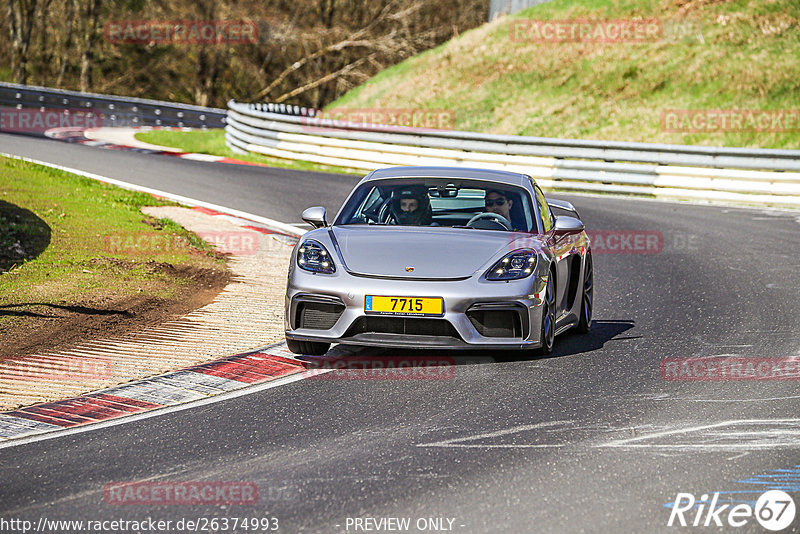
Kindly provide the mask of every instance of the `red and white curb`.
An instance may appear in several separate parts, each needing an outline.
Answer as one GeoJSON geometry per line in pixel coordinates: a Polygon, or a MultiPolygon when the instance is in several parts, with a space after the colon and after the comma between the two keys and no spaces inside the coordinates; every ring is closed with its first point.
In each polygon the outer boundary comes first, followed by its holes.
{"type": "Polygon", "coordinates": [[[261,167],[271,167],[266,164],[246,161],[228,157],[197,153],[183,152],[177,149],[155,145],[136,140],[133,136],[136,132],[158,129],[163,130],[192,131],[192,128],[151,127],[143,128],[98,128],[88,129],[76,127],[51,128],[43,133],[46,137],[57,140],[105,149],[132,151],[149,154],[173,156],[189,160],[261,167]]]}
{"type": "Polygon", "coordinates": [[[283,232],[268,227],[253,220],[235,216],[209,208],[198,206],[192,207],[192,209],[210,216],[227,221],[242,228],[255,231],[264,234],[269,234],[293,247],[298,240],[297,228],[293,232],[290,228],[283,232]]]}
{"type": "Polygon", "coordinates": [[[0,448],[15,445],[24,437],[26,442],[33,438],[62,435],[64,431],[92,425],[96,428],[107,422],[151,412],[156,416],[180,405],[192,406],[231,397],[231,393],[247,394],[264,388],[252,390],[253,386],[268,383],[280,385],[325,372],[317,369],[310,371],[306,362],[299,360],[281,343],[260,349],[189,367],[157,376],[117,386],[69,399],[44,403],[0,413],[0,448]]]}

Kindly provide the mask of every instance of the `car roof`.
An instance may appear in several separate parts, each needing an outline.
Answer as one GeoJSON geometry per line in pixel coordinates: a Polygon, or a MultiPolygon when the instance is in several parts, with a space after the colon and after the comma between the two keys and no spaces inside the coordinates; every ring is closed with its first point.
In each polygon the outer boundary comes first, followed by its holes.
{"type": "Polygon", "coordinates": [[[404,166],[379,169],[371,172],[360,181],[359,185],[368,181],[399,178],[443,178],[485,180],[502,184],[518,186],[530,186],[529,178],[523,174],[506,171],[458,167],[432,166],[404,166]]]}

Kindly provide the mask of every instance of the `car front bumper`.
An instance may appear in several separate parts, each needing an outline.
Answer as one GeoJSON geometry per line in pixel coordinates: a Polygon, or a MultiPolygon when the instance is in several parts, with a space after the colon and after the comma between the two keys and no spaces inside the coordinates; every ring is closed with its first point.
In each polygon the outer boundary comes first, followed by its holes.
{"type": "Polygon", "coordinates": [[[298,269],[291,269],[286,294],[285,332],[288,339],[387,347],[472,349],[526,349],[539,347],[542,304],[545,281],[535,273],[526,279],[509,281],[486,281],[479,272],[464,280],[442,280],[394,279],[360,276],[342,270],[334,275],[314,274],[298,269]],[[434,318],[405,316],[406,321],[430,321],[424,326],[435,326],[437,331],[446,328],[450,333],[432,335],[421,331],[422,322],[411,323],[399,321],[397,317],[365,313],[365,295],[376,295],[410,297],[443,297],[444,316],[434,318]],[[483,335],[470,318],[478,311],[512,311],[519,314],[520,328],[514,336],[483,335]],[[303,302],[325,303],[342,310],[330,328],[309,328],[299,326],[298,306],[303,302]],[[359,325],[382,323],[369,318],[394,317],[392,331],[366,331],[359,325]],[[438,323],[445,320],[452,328],[438,323]]]}

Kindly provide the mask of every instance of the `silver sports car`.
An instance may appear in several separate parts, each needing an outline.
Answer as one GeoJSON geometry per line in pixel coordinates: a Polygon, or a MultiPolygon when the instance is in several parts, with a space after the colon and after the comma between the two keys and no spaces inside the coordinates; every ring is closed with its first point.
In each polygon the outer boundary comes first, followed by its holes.
{"type": "Polygon", "coordinates": [[[358,183],[330,225],[323,207],[308,208],[301,217],[316,228],[300,238],[290,262],[285,312],[286,341],[291,352],[312,355],[324,354],[332,343],[389,347],[474,349],[539,349],[544,353],[551,352],[555,336],[573,327],[585,333],[591,326],[593,299],[593,273],[590,243],[576,209],[569,202],[547,199],[531,177],[511,172],[445,167],[399,167],[373,171],[358,183]]]}

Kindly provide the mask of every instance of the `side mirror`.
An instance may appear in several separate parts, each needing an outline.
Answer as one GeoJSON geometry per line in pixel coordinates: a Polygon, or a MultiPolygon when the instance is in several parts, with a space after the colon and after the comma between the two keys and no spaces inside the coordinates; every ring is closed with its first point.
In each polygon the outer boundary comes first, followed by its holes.
{"type": "Polygon", "coordinates": [[[579,219],[580,217],[575,207],[571,203],[567,201],[548,198],[546,196],[546,201],[548,205],[552,208],[561,209],[573,213],[575,217],[579,219]]]}
{"type": "Polygon", "coordinates": [[[556,218],[554,228],[554,232],[557,234],[562,234],[579,233],[585,229],[584,223],[580,220],[574,217],[563,215],[556,218]]]}
{"type": "Polygon", "coordinates": [[[301,218],[306,222],[310,224],[315,228],[319,228],[327,226],[326,213],[326,209],[323,207],[316,206],[318,207],[310,207],[303,211],[301,218]]]}

